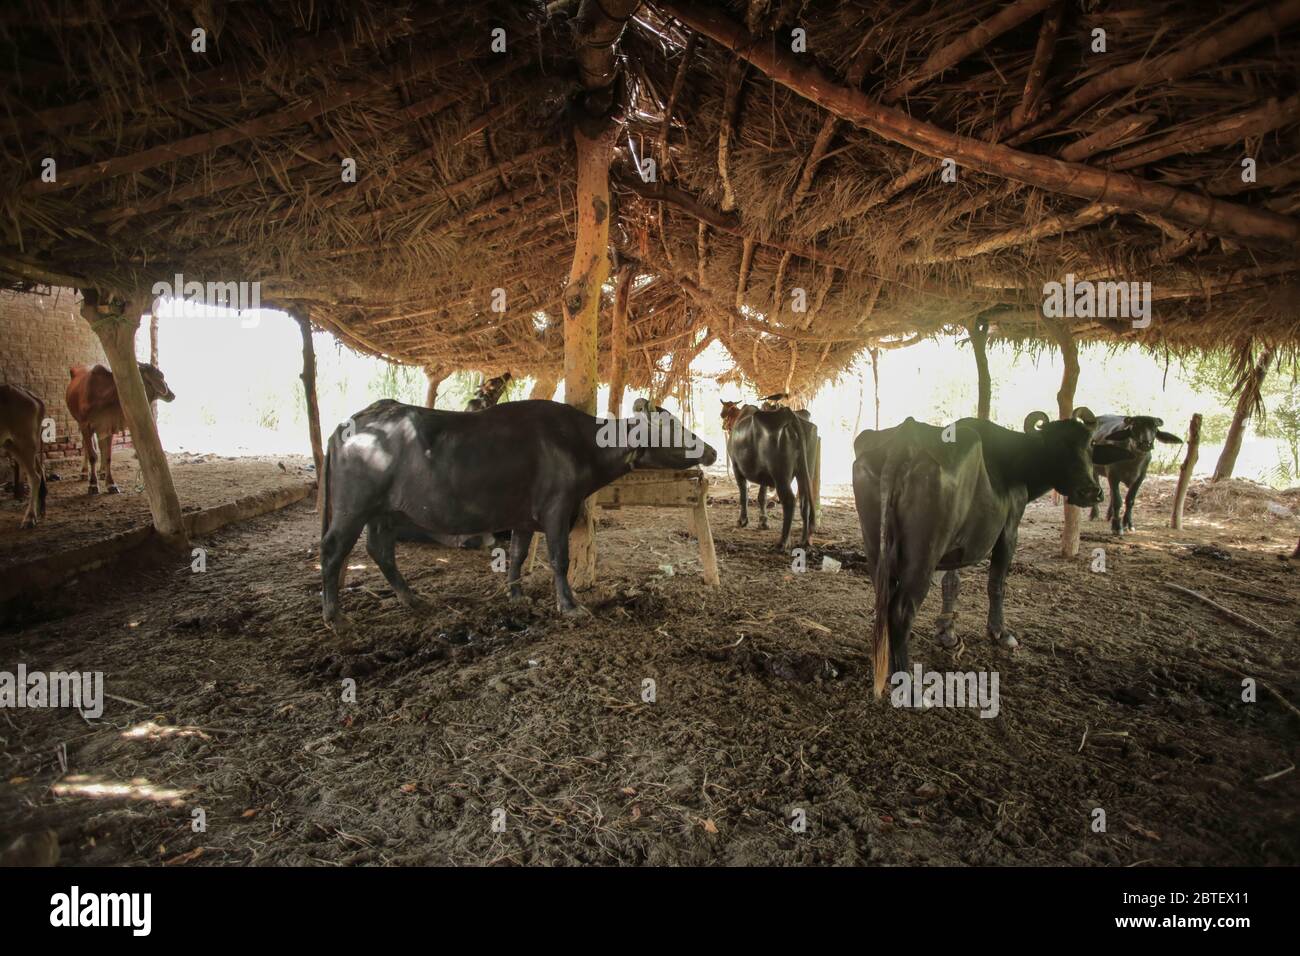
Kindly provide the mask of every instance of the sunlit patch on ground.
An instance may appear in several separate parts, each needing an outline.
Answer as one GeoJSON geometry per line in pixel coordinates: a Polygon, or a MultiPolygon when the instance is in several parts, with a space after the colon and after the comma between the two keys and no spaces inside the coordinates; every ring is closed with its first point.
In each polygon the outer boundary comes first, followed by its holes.
{"type": "Polygon", "coordinates": [[[83,797],[95,799],[122,799],[163,803],[173,806],[182,806],[188,790],[160,786],[150,783],[146,778],[134,778],[127,782],[106,780],[97,776],[73,775],[51,786],[51,792],[58,797],[83,797]]]}

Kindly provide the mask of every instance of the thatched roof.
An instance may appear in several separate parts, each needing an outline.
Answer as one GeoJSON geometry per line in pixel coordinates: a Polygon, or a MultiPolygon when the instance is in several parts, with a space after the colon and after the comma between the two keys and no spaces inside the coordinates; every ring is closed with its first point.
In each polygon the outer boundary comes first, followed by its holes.
{"type": "MultiPolygon", "coordinates": [[[[1184,348],[1225,346],[1247,337],[1292,348],[1300,341],[1300,222],[1300,1],[1207,4],[1177,0],[1108,3],[1024,0],[693,3],[648,0],[628,24],[619,44],[624,76],[615,89],[625,120],[611,170],[616,195],[611,243],[634,279],[628,332],[629,384],[644,384],[668,353],[684,359],[716,337],[760,388],[810,388],[845,368],[866,345],[893,346],[985,318],[999,337],[1048,338],[1038,311],[1045,282],[1077,277],[1151,282],[1155,304],[1149,328],[1115,320],[1069,319],[1074,335],[1184,348]],[[939,158],[954,145],[956,182],[945,181],[939,158]],[[1244,157],[1256,160],[1256,181],[1241,181],[1244,157]],[[645,159],[657,163],[653,182],[637,174],[645,159]],[[1105,30],[1106,52],[1092,52],[1096,29],[1105,30]]],[[[176,6],[161,0],[18,0],[0,16],[5,194],[0,229],[0,283],[19,289],[44,282],[122,288],[167,278],[262,281],[263,302],[309,304],[312,319],[356,347],[419,365],[554,375],[562,363],[561,301],[575,234],[571,100],[581,90],[570,26],[579,1],[478,3],[261,0],[176,6]],[[194,26],[207,29],[207,53],[190,50],[194,26]],[[56,183],[40,182],[45,157],[57,160],[56,183]],[[342,182],[342,159],[356,160],[357,183],[342,182]],[[505,29],[506,53],[492,52],[493,29],[505,29]],[[493,311],[495,289],[505,289],[505,313],[493,311]]]]}

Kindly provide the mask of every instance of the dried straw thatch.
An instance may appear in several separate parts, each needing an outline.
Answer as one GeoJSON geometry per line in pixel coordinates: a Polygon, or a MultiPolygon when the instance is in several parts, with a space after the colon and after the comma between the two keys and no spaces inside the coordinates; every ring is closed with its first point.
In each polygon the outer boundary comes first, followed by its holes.
{"type": "MultiPolygon", "coordinates": [[[[1300,1],[1220,3],[1162,0],[1115,4],[1078,0],[647,1],[620,38],[623,76],[614,89],[625,121],[613,157],[613,254],[634,273],[627,324],[626,381],[633,386],[681,373],[690,357],[716,337],[759,388],[807,390],[842,371],[866,345],[894,346],[987,320],[994,338],[1051,339],[1038,314],[1044,282],[1076,277],[1151,282],[1156,305],[1149,327],[1090,317],[1069,322],[1076,338],[1126,339],[1178,349],[1224,347],[1248,338],[1290,350],[1300,342],[1296,279],[1300,244],[1300,1]],[[939,160],[952,145],[957,181],[944,181],[939,160]],[[1255,182],[1241,181],[1245,157],[1256,160],[1255,182]],[[646,159],[657,165],[653,182],[637,174],[646,159]],[[1106,52],[1093,52],[1095,30],[1105,30],[1106,52]]],[[[561,302],[575,238],[572,102],[582,87],[571,32],[580,0],[475,3],[252,0],[175,5],[161,0],[17,0],[0,17],[5,82],[0,129],[5,157],[0,282],[15,289],[46,283],[133,289],[169,277],[263,282],[263,301],[310,306],[312,319],[356,347],[427,367],[556,376],[562,365],[561,302]],[[357,183],[341,182],[342,159],[356,160],[357,183]],[[194,27],[207,30],[207,53],[191,51],[194,27]],[[57,160],[57,182],[40,182],[45,157],[57,160]],[[492,52],[495,28],[505,29],[506,53],[492,52]]],[[[613,309],[604,308],[599,332],[605,376],[613,309]]]]}

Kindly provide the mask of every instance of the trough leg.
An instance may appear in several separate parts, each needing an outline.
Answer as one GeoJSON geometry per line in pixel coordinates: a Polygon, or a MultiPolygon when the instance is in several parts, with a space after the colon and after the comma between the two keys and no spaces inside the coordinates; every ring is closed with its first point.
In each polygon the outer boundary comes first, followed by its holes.
{"type": "Polygon", "coordinates": [[[709,520],[707,504],[709,481],[707,477],[702,477],[699,482],[698,498],[693,511],[693,521],[699,544],[699,549],[704,581],[711,586],[720,586],[720,578],[713,539],[709,520]]]}
{"type": "Polygon", "coordinates": [[[366,550],[383,574],[401,604],[408,609],[415,612],[427,612],[430,607],[426,601],[412,591],[397,566],[395,552],[396,535],[391,521],[386,518],[378,518],[371,521],[366,528],[366,550]]]}
{"type": "Polygon", "coordinates": [[[743,528],[748,526],[749,519],[748,514],[748,484],[737,464],[733,460],[732,465],[733,472],[738,488],[740,508],[740,515],[737,523],[738,527],[743,528]]]}
{"type": "Polygon", "coordinates": [[[987,634],[1004,648],[1013,650],[1019,646],[1017,638],[1004,625],[1003,609],[1006,579],[1015,550],[1017,541],[1017,532],[1008,529],[1004,531],[995,544],[991,553],[988,581],[988,594],[989,606],[987,634]]]}
{"type": "Polygon", "coordinates": [[[960,589],[960,578],[958,570],[954,569],[944,573],[941,584],[942,596],[942,609],[938,622],[936,636],[941,646],[949,650],[955,650],[959,655],[963,648],[963,643],[956,627],[957,615],[957,605],[960,589]]]}
{"type": "Polygon", "coordinates": [[[507,579],[508,598],[512,601],[524,599],[520,578],[525,556],[534,557],[535,553],[534,531],[512,528],[507,579]]]}

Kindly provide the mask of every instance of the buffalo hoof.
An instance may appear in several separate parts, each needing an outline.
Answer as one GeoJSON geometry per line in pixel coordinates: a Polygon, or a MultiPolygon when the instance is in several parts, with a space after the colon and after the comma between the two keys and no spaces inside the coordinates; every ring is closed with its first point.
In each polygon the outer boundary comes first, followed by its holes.
{"type": "Polygon", "coordinates": [[[36,519],[28,517],[22,520],[19,526],[20,530],[34,528],[36,527],[36,519]]]}
{"type": "Polygon", "coordinates": [[[994,634],[990,635],[1003,650],[1013,651],[1019,648],[1019,642],[1015,636],[1010,631],[1003,631],[1000,635],[994,634]]]}
{"type": "Polygon", "coordinates": [[[949,651],[961,649],[963,644],[962,640],[956,629],[954,621],[950,620],[941,621],[936,632],[936,637],[941,646],[949,651]]]}
{"type": "Polygon", "coordinates": [[[749,522],[747,516],[743,516],[738,519],[736,527],[740,528],[744,528],[748,526],[749,522]]]}
{"type": "Polygon", "coordinates": [[[567,608],[563,607],[559,608],[560,613],[565,617],[571,619],[586,617],[593,617],[592,612],[583,606],[576,604],[567,608]]]}
{"type": "Polygon", "coordinates": [[[406,609],[416,614],[427,614],[433,612],[433,605],[428,601],[418,596],[413,595],[405,598],[399,596],[398,600],[406,609]]]}
{"type": "Polygon", "coordinates": [[[787,548],[788,542],[784,540],[781,540],[771,549],[778,553],[783,554],[787,553],[787,548]]]}
{"type": "Polygon", "coordinates": [[[333,619],[325,618],[325,626],[330,632],[335,643],[350,645],[357,632],[354,624],[351,618],[339,612],[333,619]]]}
{"type": "Polygon", "coordinates": [[[758,526],[759,530],[767,530],[769,526],[767,519],[764,517],[760,519],[758,526]]]}
{"type": "Polygon", "coordinates": [[[97,485],[92,485],[88,487],[87,494],[90,495],[97,495],[101,492],[97,485]]]}
{"type": "Polygon", "coordinates": [[[108,494],[121,494],[121,489],[115,484],[109,484],[106,490],[108,494]]]}
{"type": "Polygon", "coordinates": [[[515,604],[526,604],[531,603],[531,599],[526,594],[521,591],[509,593],[507,598],[510,603],[515,604]]]}

